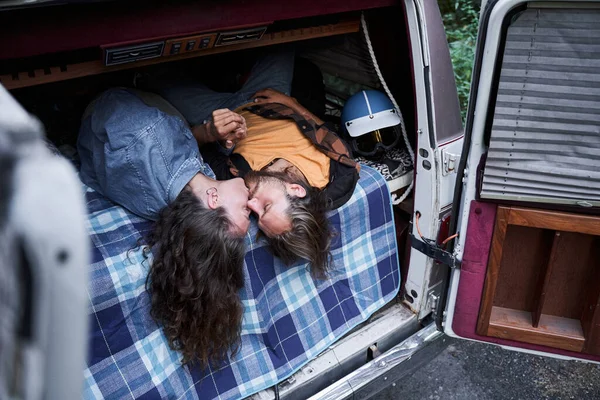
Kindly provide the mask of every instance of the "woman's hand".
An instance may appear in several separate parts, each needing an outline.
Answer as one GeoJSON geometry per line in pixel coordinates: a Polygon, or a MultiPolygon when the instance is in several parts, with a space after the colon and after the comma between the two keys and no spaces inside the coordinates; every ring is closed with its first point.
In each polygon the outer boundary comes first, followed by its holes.
{"type": "Polygon", "coordinates": [[[216,141],[220,142],[228,149],[234,146],[235,143],[247,136],[247,128],[245,119],[240,115],[228,109],[219,109],[212,112],[212,120],[202,125],[194,127],[193,132],[200,146],[201,145],[207,143],[216,141]]]}

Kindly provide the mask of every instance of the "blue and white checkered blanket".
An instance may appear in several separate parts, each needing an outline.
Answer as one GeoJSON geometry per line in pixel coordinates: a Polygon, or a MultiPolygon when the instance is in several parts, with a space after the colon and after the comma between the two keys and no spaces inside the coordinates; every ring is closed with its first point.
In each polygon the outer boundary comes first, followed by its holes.
{"type": "Polygon", "coordinates": [[[333,245],[334,269],[327,281],[313,281],[305,263],[287,267],[268,253],[265,243],[256,240],[256,223],[252,223],[246,243],[248,249],[245,259],[245,287],[240,293],[244,308],[241,351],[225,365],[217,369],[188,368],[181,365],[180,354],[170,349],[162,332],[149,315],[150,302],[145,287],[149,260],[145,260],[137,239],[150,233],[151,223],[133,215],[90,189],[86,192],[89,215],[88,226],[93,248],[89,287],[90,309],[90,334],[88,363],[84,373],[84,399],[110,398],[229,399],[243,398],[285,379],[398,294],[400,282],[395,233],[390,197],[385,181],[374,169],[363,166],[355,193],[346,205],[331,213],[329,218],[338,234],[333,245]]]}

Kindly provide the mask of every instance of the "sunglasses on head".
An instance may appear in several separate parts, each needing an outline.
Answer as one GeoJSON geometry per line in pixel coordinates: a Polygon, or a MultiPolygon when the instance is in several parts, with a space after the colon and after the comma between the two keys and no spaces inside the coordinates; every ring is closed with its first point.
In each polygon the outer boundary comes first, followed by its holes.
{"type": "Polygon", "coordinates": [[[351,143],[354,152],[359,155],[364,156],[372,156],[380,152],[384,152],[396,146],[400,137],[397,126],[393,126],[380,129],[352,138],[351,143]]]}

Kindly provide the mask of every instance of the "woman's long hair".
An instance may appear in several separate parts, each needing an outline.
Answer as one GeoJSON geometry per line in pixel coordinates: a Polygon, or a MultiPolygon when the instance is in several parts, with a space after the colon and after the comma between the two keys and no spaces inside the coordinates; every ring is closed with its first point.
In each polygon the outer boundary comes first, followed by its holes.
{"type": "Polygon", "coordinates": [[[229,351],[235,354],[239,348],[241,322],[243,310],[238,291],[244,286],[243,263],[245,251],[243,238],[235,238],[230,233],[230,222],[223,208],[209,210],[189,189],[184,189],[173,203],[162,210],[149,241],[154,257],[146,283],[151,299],[151,315],[162,327],[171,348],[182,352],[184,364],[198,362],[204,369],[208,364],[217,365],[226,359],[229,351]]]}

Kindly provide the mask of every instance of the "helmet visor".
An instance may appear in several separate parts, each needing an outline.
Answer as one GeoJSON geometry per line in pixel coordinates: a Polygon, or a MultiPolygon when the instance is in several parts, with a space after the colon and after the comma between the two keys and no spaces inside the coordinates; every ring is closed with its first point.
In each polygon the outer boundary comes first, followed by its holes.
{"type": "Polygon", "coordinates": [[[355,152],[363,156],[370,156],[374,155],[378,152],[387,150],[394,147],[398,143],[399,135],[397,127],[388,127],[376,130],[352,139],[354,150],[355,152]]]}

